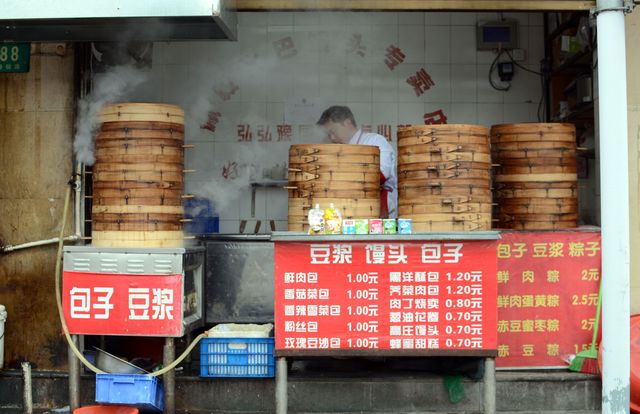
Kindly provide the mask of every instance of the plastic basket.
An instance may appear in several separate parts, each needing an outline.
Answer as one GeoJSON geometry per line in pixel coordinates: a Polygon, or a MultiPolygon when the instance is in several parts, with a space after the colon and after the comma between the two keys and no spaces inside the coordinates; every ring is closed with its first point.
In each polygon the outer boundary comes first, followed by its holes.
{"type": "Polygon", "coordinates": [[[184,208],[185,218],[192,220],[184,223],[184,231],[191,234],[204,234],[219,233],[219,218],[212,205],[210,200],[197,197],[192,199],[188,199],[184,201],[184,208]]]}
{"type": "Polygon", "coordinates": [[[275,376],[274,338],[203,338],[200,344],[200,377],[247,377],[266,378],[275,376]]]}
{"type": "Polygon", "coordinates": [[[96,402],[102,404],[123,404],[132,405],[144,410],[163,411],[163,387],[162,383],[158,378],[147,375],[117,374],[96,374],[96,402]]]}

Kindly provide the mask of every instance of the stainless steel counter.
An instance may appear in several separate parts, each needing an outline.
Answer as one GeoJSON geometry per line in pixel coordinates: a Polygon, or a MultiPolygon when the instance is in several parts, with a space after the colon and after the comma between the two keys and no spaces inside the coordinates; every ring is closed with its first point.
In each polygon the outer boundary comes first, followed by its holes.
{"type": "Polygon", "coordinates": [[[273,232],[271,236],[272,241],[282,242],[289,241],[293,242],[298,241],[336,241],[351,242],[362,241],[366,242],[371,241],[408,241],[431,240],[437,241],[444,240],[496,240],[500,239],[500,232],[496,231],[480,231],[476,232],[451,232],[399,234],[383,234],[349,235],[345,234],[335,235],[309,235],[305,233],[291,232],[273,232]]]}
{"type": "Polygon", "coordinates": [[[210,236],[198,238],[206,249],[205,290],[205,320],[207,324],[231,322],[236,323],[257,323],[272,322],[274,317],[274,263],[273,259],[274,245],[270,240],[269,235],[255,235],[231,234],[210,236]]]}

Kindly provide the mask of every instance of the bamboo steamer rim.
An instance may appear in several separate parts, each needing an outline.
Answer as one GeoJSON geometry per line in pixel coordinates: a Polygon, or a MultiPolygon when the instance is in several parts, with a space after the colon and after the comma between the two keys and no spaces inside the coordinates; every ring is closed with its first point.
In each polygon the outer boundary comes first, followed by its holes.
{"type": "Polygon", "coordinates": [[[179,120],[157,121],[140,120],[132,121],[119,120],[117,121],[103,122],[100,126],[98,133],[126,133],[136,131],[154,131],[162,133],[167,132],[178,135],[184,135],[185,125],[179,120]]]}
{"type": "Polygon", "coordinates": [[[103,213],[124,214],[173,214],[184,215],[184,209],[182,205],[129,205],[131,204],[123,205],[98,205],[94,204],[92,207],[92,213],[95,214],[103,213]]]}
{"type": "Polygon", "coordinates": [[[566,143],[564,142],[574,143],[576,138],[574,134],[566,133],[557,133],[526,134],[505,134],[493,135],[490,142],[494,145],[499,145],[503,143],[517,142],[522,143],[545,142],[552,144],[553,143],[566,143]],[[537,139],[533,138],[537,136],[537,139]]]}
{"type": "Polygon", "coordinates": [[[506,189],[510,190],[515,189],[543,189],[541,190],[550,189],[577,189],[578,184],[576,180],[565,180],[563,181],[555,181],[551,182],[547,181],[518,182],[514,182],[496,183],[495,185],[497,190],[501,190],[506,189]]]}
{"type": "Polygon", "coordinates": [[[421,145],[429,147],[435,147],[442,145],[460,144],[462,143],[488,147],[490,143],[488,136],[474,135],[464,135],[460,136],[454,135],[448,135],[444,136],[440,135],[428,136],[423,135],[418,137],[417,136],[399,137],[397,142],[398,148],[402,148],[414,145],[421,145]]]}
{"type": "Polygon", "coordinates": [[[134,232],[110,231],[95,231],[91,233],[91,245],[95,247],[141,247],[145,248],[158,247],[184,247],[184,233],[181,231],[174,231],[142,232],[136,231],[134,232]],[[143,237],[137,238],[122,239],[123,233],[132,233],[127,236],[143,237]],[[141,233],[151,233],[149,234],[161,233],[151,239],[151,236],[139,235],[141,233]]]}
{"type": "Polygon", "coordinates": [[[289,165],[296,165],[296,167],[301,166],[314,166],[339,168],[343,166],[364,165],[373,164],[379,167],[380,163],[380,158],[379,154],[359,155],[342,155],[338,157],[334,155],[309,155],[300,157],[296,156],[289,156],[289,165]],[[369,161],[364,161],[362,157],[366,157],[369,161]]]}
{"type": "Polygon", "coordinates": [[[496,174],[495,179],[496,182],[556,182],[577,181],[577,173],[555,173],[539,174],[523,173],[521,174],[496,174]]]}
{"type": "Polygon", "coordinates": [[[468,178],[471,179],[490,179],[491,173],[489,169],[457,169],[453,170],[437,170],[433,171],[425,170],[403,170],[398,172],[398,179],[426,179],[435,180],[440,179],[463,180],[468,178]]]}
{"type": "Polygon", "coordinates": [[[119,172],[123,173],[134,172],[172,172],[183,173],[184,169],[184,163],[167,163],[169,162],[161,163],[144,162],[132,163],[125,163],[101,162],[94,165],[94,174],[97,172],[119,172]]]}
{"type": "Polygon", "coordinates": [[[348,172],[339,171],[309,172],[289,172],[289,182],[328,181],[345,181],[349,182],[356,181],[367,182],[371,181],[375,182],[379,182],[380,175],[379,171],[370,171],[348,172]]]}
{"type": "Polygon", "coordinates": [[[512,197],[501,200],[500,204],[530,204],[534,205],[539,204],[566,204],[577,203],[577,198],[573,197],[546,197],[542,198],[538,197],[512,197]]]}
{"type": "Polygon", "coordinates": [[[441,213],[453,214],[460,213],[485,213],[491,215],[493,207],[491,203],[463,203],[461,204],[426,204],[411,206],[402,205],[398,206],[398,211],[400,215],[426,214],[441,213]]]}
{"type": "MultiPolygon", "coordinates": [[[[103,140],[111,140],[134,141],[141,139],[159,139],[176,140],[182,142],[184,139],[184,132],[171,129],[171,128],[162,129],[138,128],[134,128],[127,126],[127,127],[112,129],[108,129],[108,127],[97,132],[96,139],[103,140]]],[[[102,126],[104,127],[114,123],[107,123],[102,126]]]]}
{"type": "Polygon", "coordinates": [[[409,198],[419,200],[428,197],[432,197],[436,196],[441,197],[449,197],[466,196],[468,195],[478,197],[491,197],[491,190],[487,188],[461,187],[451,188],[444,190],[438,187],[431,188],[417,187],[415,188],[399,189],[398,199],[409,198]]]}
{"type": "Polygon", "coordinates": [[[469,143],[444,143],[437,145],[433,145],[419,144],[402,146],[398,146],[398,154],[406,156],[410,155],[427,154],[456,153],[467,153],[491,155],[490,147],[489,144],[485,145],[469,143]]]}
{"type": "Polygon", "coordinates": [[[341,164],[339,165],[327,163],[328,164],[309,163],[305,164],[301,163],[290,163],[288,169],[288,174],[315,173],[326,173],[349,172],[379,172],[380,168],[379,163],[363,163],[341,164]]]}
{"type": "Polygon", "coordinates": [[[181,181],[156,181],[144,180],[140,181],[132,180],[117,180],[113,181],[93,181],[93,187],[94,191],[97,189],[114,189],[118,190],[133,189],[148,189],[169,190],[182,191],[184,188],[184,183],[181,181]]]}
{"type": "Polygon", "coordinates": [[[569,164],[576,164],[578,160],[574,157],[538,157],[534,158],[504,158],[499,161],[501,165],[521,166],[538,165],[546,165],[559,166],[569,164]]]}
{"type": "MultiPolygon", "coordinates": [[[[312,202],[327,206],[331,203],[334,203],[337,207],[337,203],[350,203],[355,205],[362,204],[366,204],[379,205],[379,197],[375,198],[344,198],[326,197],[328,198],[320,197],[314,197],[312,202]]],[[[290,198],[287,200],[291,203],[304,203],[308,202],[308,199],[304,198],[290,198]]]]}
{"type": "Polygon", "coordinates": [[[549,198],[553,199],[562,198],[572,198],[576,199],[577,195],[577,190],[573,189],[551,189],[547,190],[541,189],[512,189],[508,190],[503,189],[499,190],[496,190],[495,195],[498,203],[515,198],[520,198],[543,199],[549,198]]]}
{"type": "Polygon", "coordinates": [[[537,166],[502,166],[497,168],[497,172],[502,175],[536,174],[544,174],[567,173],[577,173],[577,166],[537,166]]]}
{"type": "Polygon", "coordinates": [[[289,199],[308,199],[316,197],[327,198],[361,198],[365,199],[374,198],[379,199],[380,192],[379,187],[377,189],[369,190],[303,190],[289,189],[289,199]]]}
{"type": "Polygon", "coordinates": [[[462,161],[491,163],[491,155],[483,153],[463,152],[445,152],[443,153],[419,154],[403,155],[398,153],[398,165],[413,164],[418,164],[426,162],[447,162],[462,161]]]}
{"type": "Polygon", "coordinates": [[[397,204],[404,206],[415,206],[429,204],[455,204],[478,203],[480,204],[485,203],[492,203],[491,198],[468,195],[454,195],[450,196],[432,195],[425,196],[415,199],[399,199],[397,204]]]}
{"type": "Polygon", "coordinates": [[[456,132],[460,130],[481,131],[485,132],[488,136],[490,129],[484,126],[475,124],[432,124],[430,125],[410,125],[398,126],[398,134],[402,132],[415,130],[416,131],[454,131],[456,132]]]}
{"type": "Polygon", "coordinates": [[[172,104],[152,103],[115,103],[104,105],[100,112],[100,122],[116,122],[121,121],[126,118],[137,121],[147,120],[150,121],[170,121],[179,123],[184,123],[184,111],[181,107],[172,104]],[[180,120],[181,118],[183,122],[175,122],[180,120]]]}
{"type": "Polygon", "coordinates": [[[289,158],[300,159],[301,157],[318,156],[326,156],[339,158],[342,157],[347,157],[380,156],[380,148],[374,145],[336,144],[295,144],[290,146],[289,151],[289,158]]]}
{"type": "Polygon", "coordinates": [[[500,217],[505,216],[524,216],[532,214],[542,215],[549,214],[576,214],[578,209],[577,205],[565,205],[543,206],[521,205],[516,205],[512,206],[502,206],[497,209],[496,215],[500,217]]]}
{"type": "Polygon", "coordinates": [[[576,211],[576,213],[540,213],[542,214],[528,213],[514,214],[500,213],[496,214],[496,216],[500,222],[510,222],[514,221],[518,222],[537,221],[547,221],[551,222],[558,221],[573,221],[578,219],[578,215],[576,211]]]}
{"type": "Polygon", "coordinates": [[[505,129],[510,130],[515,130],[519,131],[522,130],[527,131],[554,130],[564,130],[575,131],[575,125],[570,123],[548,122],[550,123],[529,122],[525,123],[508,123],[498,124],[492,125],[490,130],[493,135],[493,131],[501,131],[505,129]]]}
{"type": "Polygon", "coordinates": [[[92,241],[101,240],[130,241],[140,241],[165,240],[163,239],[172,240],[181,240],[185,237],[183,231],[179,231],[174,231],[96,231],[92,232],[92,241]]]}
{"type": "Polygon", "coordinates": [[[93,231],[161,231],[178,231],[182,229],[181,224],[165,223],[141,222],[111,223],[100,222],[95,222],[93,225],[93,231]]]}

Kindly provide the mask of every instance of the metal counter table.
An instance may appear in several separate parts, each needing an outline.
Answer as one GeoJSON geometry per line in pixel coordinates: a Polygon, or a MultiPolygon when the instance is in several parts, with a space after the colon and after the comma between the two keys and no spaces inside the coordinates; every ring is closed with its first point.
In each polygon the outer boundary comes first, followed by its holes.
{"type": "Polygon", "coordinates": [[[310,235],[288,232],[274,232],[270,238],[274,243],[276,348],[276,414],[287,413],[287,357],[317,357],[383,356],[392,357],[472,356],[484,358],[484,413],[494,414],[496,409],[495,360],[497,353],[497,285],[495,275],[497,263],[496,247],[499,231],[437,233],[362,235],[310,235]]]}

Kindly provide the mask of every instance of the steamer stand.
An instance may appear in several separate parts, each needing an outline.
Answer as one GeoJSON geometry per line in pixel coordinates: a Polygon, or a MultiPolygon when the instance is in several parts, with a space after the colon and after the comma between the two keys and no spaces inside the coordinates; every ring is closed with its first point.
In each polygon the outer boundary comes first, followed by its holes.
{"type": "MultiPolygon", "coordinates": [[[[96,136],[96,162],[93,169],[92,221],[92,246],[65,246],[63,272],[63,309],[69,330],[77,343],[77,335],[113,335],[165,337],[163,363],[165,367],[175,359],[174,338],[182,336],[203,325],[203,276],[204,248],[184,248],[182,199],[188,197],[183,195],[184,151],[184,117],[183,109],[172,105],[135,103],[110,105],[103,108],[100,116],[102,125],[96,136]]],[[[70,405],[72,410],[79,406],[79,360],[69,351],[69,370],[70,405]]],[[[164,413],[175,412],[175,380],[173,370],[163,375],[165,392],[164,413]]]]}

